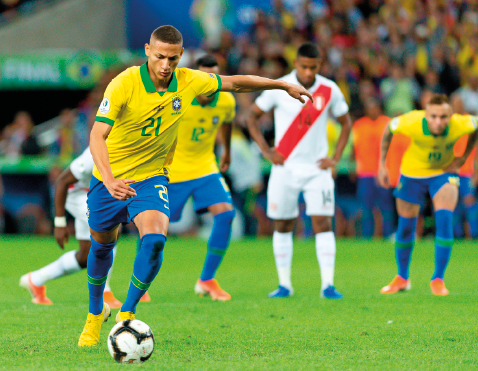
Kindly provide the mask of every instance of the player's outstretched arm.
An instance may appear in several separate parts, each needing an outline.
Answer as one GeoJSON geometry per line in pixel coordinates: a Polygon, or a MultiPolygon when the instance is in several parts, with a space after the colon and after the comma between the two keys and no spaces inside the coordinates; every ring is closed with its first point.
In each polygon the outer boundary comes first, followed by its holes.
{"type": "Polygon", "coordinates": [[[259,126],[259,118],[265,113],[254,103],[251,107],[250,111],[246,118],[246,124],[249,132],[251,136],[258,145],[261,150],[263,156],[274,164],[277,165],[283,165],[285,160],[284,156],[278,152],[275,148],[271,148],[265,139],[259,126]]]}
{"type": "Polygon", "coordinates": [[[226,172],[229,168],[231,160],[231,140],[233,123],[232,122],[228,123],[224,123],[221,127],[222,141],[223,141],[224,151],[221,157],[219,166],[222,173],[226,172]]]}
{"type": "Polygon", "coordinates": [[[112,126],[102,122],[95,121],[90,136],[90,149],[94,162],[100,173],[103,180],[103,183],[113,197],[119,200],[126,200],[135,196],[136,196],[136,191],[126,184],[134,182],[136,180],[130,179],[115,179],[113,175],[109,161],[109,156],[107,147],[105,142],[112,128],[112,126]]]}
{"type": "Polygon", "coordinates": [[[349,139],[350,134],[352,127],[352,120],[349,113],[342,116],[337,117],[337,121],[341,124],[341,132],[338,139],[336,146],[335,153],[332,159],[327,157],[318,161],[319,168],[324,169],[324,170],[335,166],[341,158],[345,147],[349,139]]]}
{"type": "Polygon", "coordinates": [[[458,173],[459,170],[463,165],[466,161],[468,157],[471,153],[476,144],[476,142],[478,138],[478,130],[476,130],[470,134],[468,138],[467,144],[464,152],[462,156],[455,158],[451,164],[446,168],[444,170],[445,172],[452,173],[458,173]]]}
{"type": "Polygon", "coordinates": [[[379,165],[378,182],[382,187],[387,189],[391,187],[389,177],[388,171],[385,165],[385,162],[390,145],[394,134],[390,130],[388,124],[382,137],[381,148],[380,167],[379,165]]]}
{"type": "Polygon", "coordinates": [[[65,205],[69,186],[77,182],[78,180],[72,173],[69,167],[61,173],[56,181],[55,185],[54,202],[55,215],[54,224],[54,235],[57,242],[61,249],[64,249],[64,244],[68,242],[69,237],[67,229],[66,214],[65,205]]]}
{"type": "Polygon", "coordinates": [[[312,102],[313,100],[312,95],[304,87],[286,82],[281,80],[273,80],[257,76],[249,75],[243,75],[223,76],[221,75],[222,86],[220,90],[225,91],[239,93],[243,93],[277,89],[286,91],[289,95],[303,103],[305,103],[303,96],[307,96],[312,102]]]}

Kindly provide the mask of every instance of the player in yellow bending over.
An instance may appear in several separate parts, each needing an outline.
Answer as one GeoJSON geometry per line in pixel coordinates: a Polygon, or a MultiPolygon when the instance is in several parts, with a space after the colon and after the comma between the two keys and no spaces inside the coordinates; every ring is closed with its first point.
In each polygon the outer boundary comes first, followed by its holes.
{"type": "Polygon", "coordinates": [[[400,181],[394,192],[399,218],[395,247],[398,274],[389,285],[382,288],[381,293],[390,294],[410,289],[409,270],[411,252],[414,244],[416,223],[421,203],[425,200],[426,192],[430,194],[435,212],[436,235],[435,242],[435,271],[431,280],[431,290],[434,295],[448,295],[443,279],[449,261],[453,242],[453,212],[457,204],[459,180],[457,173],[474,147],[477,137],[477,121],[474,116],[453,114],[448,98],[444,95],[436,94],[429,101],[424,111],[414,111],[392,119],[382,139],[382,149],[379,181],[382,186],[389,187],[388,173],[385,167],[385,159],[393,134],[400,133],[410,136],[412,141],[402,160],[400,181]],[[465,134],[470,134],[464,155],[455,159],[453,148],[456,142],[465,134]]]}
{"type": "Polygon", "coordinates": [[[253,76],[224,76],[183,68],[176,68],[184,51],[181,32],[171,26],[161,26],[153,32],[149,44],[145,44],[145,52],[149,60],[140,67],[128,68],[111,81],[106,90],[98,111],[90,136],[90,148],[95,164],[88,194],[88,216],[91,235],[91,248],[88,256],[87,269],[90,302],[87,321],[79,340],[79,346],[92,346],[98,343],[102,324],[110,315],[110,308],[103,302],[102,295],[108,271],[112,263],[112,249],[116,241],[119,224],[133,221],[139,230],[141,246],[135,260],[127,297],[116,317],[117,321],[134,318],[137,304],[149,287],[160,269],[169,221],[168,185],[180,121],[197,96],[214,94],[218,91],[249,92],[271,89],[283,89],[293,97],[303,102],[302,94],[312,99],[308,91],[294,84],[253,76]]]}

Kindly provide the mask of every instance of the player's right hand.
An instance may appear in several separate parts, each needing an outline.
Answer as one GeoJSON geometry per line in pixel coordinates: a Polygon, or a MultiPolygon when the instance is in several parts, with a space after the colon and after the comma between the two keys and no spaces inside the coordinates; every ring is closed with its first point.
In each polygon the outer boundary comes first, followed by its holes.
{"type": "Polygon", "coordinates": [[[67,243],[68,243],[69,237],[67,227],[55,227],[54,230],[54,236],[57,242],[61,249],[64,249],[64,244],[67,243]]]}
{"type": "Polygon", "coordinates": [[[285,157],[280,153],[276,150],[277,149],[273,147],[268,149],[268,150],[263,152],[263,156],[268,160],[272,162],[275,165],[283,165],[285,160],[285,157]]]}
{"type": "Polygon", "coordinates": [[[382,188],[389,189],[391,186],[388,171],[386,168],[381,166],[379,169],[378,177],[378,182],[382,188]]]}
{"type": "Polygon", "coordinates": [[[313,98],[310,92],[302,86],[297,85],[295,84],[289,83],[286,89],[287,93],[292,97],[299,100],[300,102],[304,104],[306,100],[301,96],[307,96],[313,103],[313,98]]]}
{"type": "Polygon", "coordinates": [[[134,189],[127,185],[136,182],[132,179],[114,179],[110,181],[104,181],[104,184],[112,196],[112,197],[122,201],[127,200],[137,195],[134,189]]]}

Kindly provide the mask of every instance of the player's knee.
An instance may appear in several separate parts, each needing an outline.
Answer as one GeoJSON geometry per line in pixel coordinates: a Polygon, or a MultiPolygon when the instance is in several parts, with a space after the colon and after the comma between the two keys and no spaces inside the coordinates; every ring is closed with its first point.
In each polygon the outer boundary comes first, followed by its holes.
{"type": "Polygon", "coordinates": [[[79,250],[76,254],[75,256],[79,266],[84,269],[84,268],[88,267],[87,266],[88,255],[89,251],[87,252],[86,253],[81,250],[79,250]]]}
{"type": "Polygon", "coordinates": [[[414,239],[417,221],[417,217],[410,218],[400,217],[399,216],[399,220],[397,232],[397,240],[404,242],[406,241],[410,241],[414,239]]]}
{"type": "Polygon", "coordinates": [[[214,218],[215,223],[219,223],[223,225],[230,225],[232,222],[236,214],[235,210],[229,210],[222,213],[220,213],[215,215],[214,218]]]}
{"type": "Polygon", "coordinates": [[[104,244],[97,243],[92,237],[91,242],[90,252],[94,254],[98,259],[105,259],[108,255],[113,253],[112,251],[116,243],[104,244]]]}
{"type": "Polygon", "coordinates": [[[166,236],[162,234],[147,234],[142,237],[141,242],[141,249],[148,257],[149,262],[152,263],[160,261],[162,258],[162,252],[164,248],[166,240],[166,236]]]}
{"type": "Polygon", "coordinates": [[[316,234],[321,233],[328,232],[332,231],[332,218],[330,217],[313,217],[313,225],[314,233],[316,234]]]}

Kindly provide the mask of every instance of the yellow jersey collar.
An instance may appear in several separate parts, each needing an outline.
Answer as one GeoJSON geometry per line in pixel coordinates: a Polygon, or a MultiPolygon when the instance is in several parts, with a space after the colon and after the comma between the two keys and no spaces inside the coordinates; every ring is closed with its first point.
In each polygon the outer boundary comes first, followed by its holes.
{"type": "Polygon", "coordinates": [[[422,124],[423,134],[426,135],[431,136],[431,135],[436,137],[439,136],[447,136],[449,131],[449,123],[443,132],[441,134],[437,135],[432,134],[429,129],[428,126],[426,118],[424,117],[422,120],[422,124]]]}
{"type": "MultiPolygon", "coordinates": [[[[164,91],[158,92],[155,87],[149,75],[147,67],[147,62],[145,62],[140,68],[140,73],[143,84],[147,93],[157,93],[161,96],[163,96],[165,92],[164,91]]],[[[176,92],[178,87],[178,84],[175,72],[175,70],[172,75],[172,78],[169,84],[168,88],[166,92],[176,92]]]]}
{"type": "Polygon", "coordinates": [[[219,92],[217,92],[214,97],[213,100],[204,106],[199,103],[195,97],[191,104],[197,106],[198,105],[202,107],[208,106],[212,107],[216,107],[219,97],[219,92]]]}

